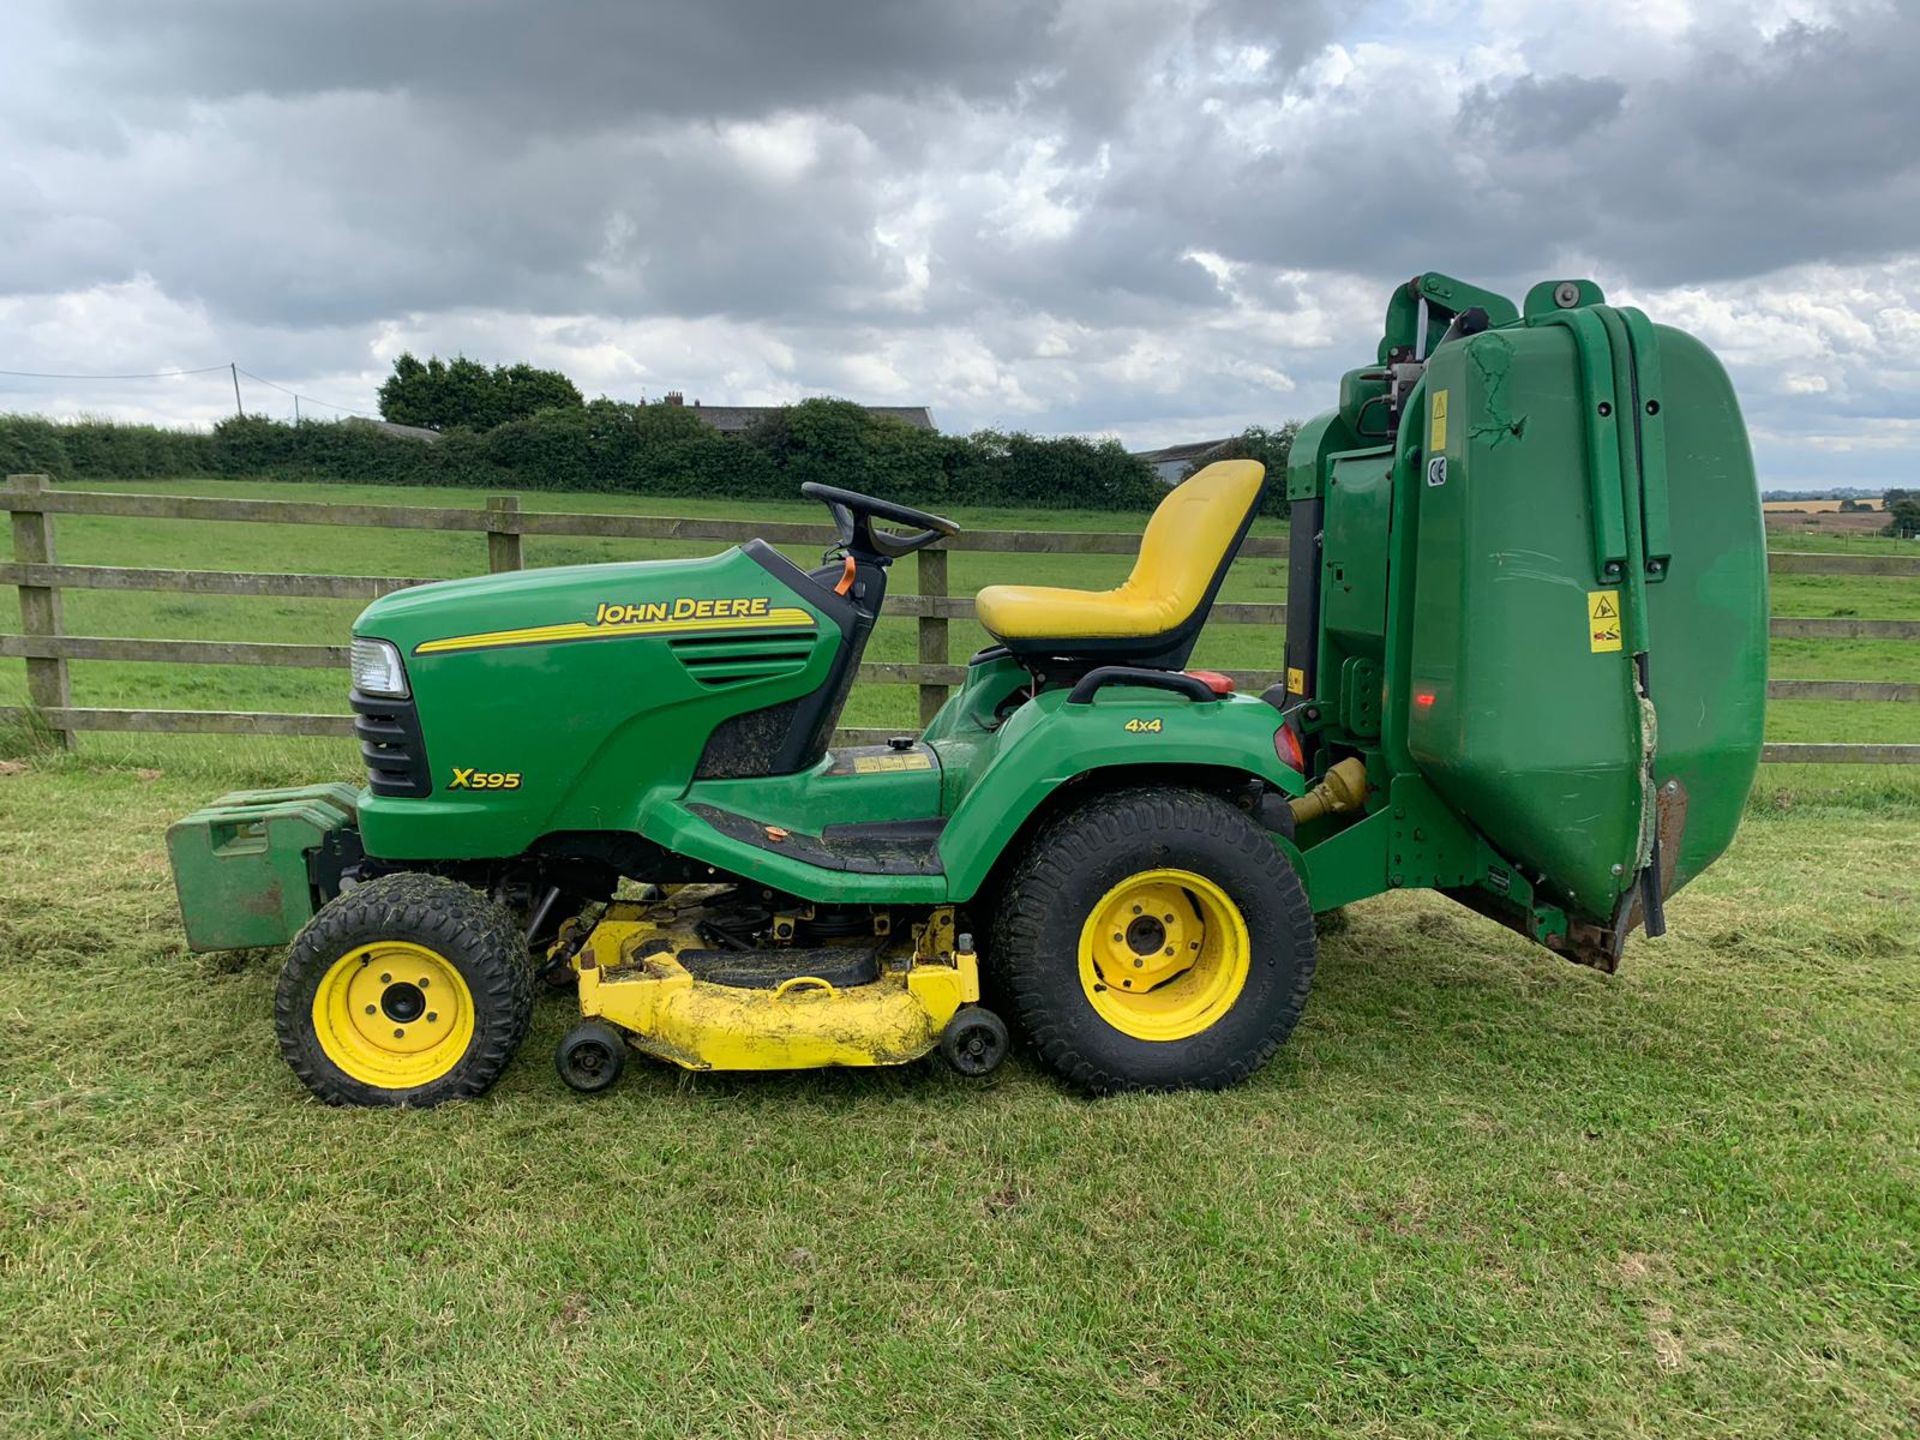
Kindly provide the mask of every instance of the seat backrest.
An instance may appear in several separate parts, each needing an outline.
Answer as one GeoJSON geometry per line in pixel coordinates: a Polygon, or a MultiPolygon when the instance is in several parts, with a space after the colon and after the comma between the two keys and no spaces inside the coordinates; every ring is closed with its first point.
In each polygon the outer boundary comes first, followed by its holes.
{"type": "Polygon", "coordinates": [[[1213,462],[1175,488],[1156,508],[1145,530],[1137,559],[1125,589],[1165,597],[1166,613],[1176,626],[1184,624],[1212,600],[1231,558],[1250,525],[1260,496],[1265,467],[1252,459],[1213,462]]]}

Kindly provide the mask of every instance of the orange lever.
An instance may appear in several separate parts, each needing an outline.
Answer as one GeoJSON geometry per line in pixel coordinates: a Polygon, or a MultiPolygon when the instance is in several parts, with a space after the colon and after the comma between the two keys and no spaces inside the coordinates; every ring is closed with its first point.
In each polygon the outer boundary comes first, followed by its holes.
{"type": "Polygon", "coordinates": [[[844,556],[844,567],[842,576],[834,589],[834,594],[844,596],[849,592],[856,578],[856,563],[852,555],[844,556]]]}

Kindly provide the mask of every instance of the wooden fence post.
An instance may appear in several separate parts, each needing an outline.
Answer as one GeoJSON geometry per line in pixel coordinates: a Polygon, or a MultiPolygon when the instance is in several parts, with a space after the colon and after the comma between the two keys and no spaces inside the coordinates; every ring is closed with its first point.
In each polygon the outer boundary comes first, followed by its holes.
{"type": "MultiPolygon", "coordinates": [[[[919,591],[926,609],[918,621],[919,664],[945,667],[950,663],[948,621],[944,616],[932,613],[937,604],[948,597],[948,552],[939,547],[920,550],[917,558],[919,591]]],[[[923,683],[919,687],[920,724],[924,728],[948,699],[949,688],[945,683],[923,683]]]]}
{"type": "Polygon", "coordinates": [[[518,495],[491,495],[487,500],[489,572],[494,573],[523,569],[523,537],[517,529],[504,528],[505,517],[518,514],[520,507],[518,495]]]}
{"type": "MultiPolygon", "coordinates": [[[[50,565],[57,564],[53,514],[39,511],[16,509],[11,513],[14,560],[24,565],[50,565]]],[[[30,658],[25,659],[29,702],[38,710],[49,712],[71,708],[71,694],[68,661],[63,658],[30,658]]],[[[63,633],[63,610],[61,592],[54,587],[21,583],[17,586],[23,634],[31,637],[58,636],[63,633]]],[[[48,489],[48,477],[42,474],[9,475],[8,488],[17,493],[34,494],[48,489]]],[[[61,749],[74,749],[74,733],[55,724],[49,732],[61,749]]]]}

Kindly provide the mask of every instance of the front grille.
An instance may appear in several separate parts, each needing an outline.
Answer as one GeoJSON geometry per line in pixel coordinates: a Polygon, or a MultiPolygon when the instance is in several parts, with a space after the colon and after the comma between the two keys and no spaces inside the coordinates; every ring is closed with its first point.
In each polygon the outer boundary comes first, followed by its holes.
{"type": "Polygon", "coordinates": [[[415,705],[411,699],[369,696],[355,689],[350,695],[350,704],[355,714],[354,729],[367,770],[369,787],[376,796],[423,797],[432,793],[431,774],[415,705]]]}

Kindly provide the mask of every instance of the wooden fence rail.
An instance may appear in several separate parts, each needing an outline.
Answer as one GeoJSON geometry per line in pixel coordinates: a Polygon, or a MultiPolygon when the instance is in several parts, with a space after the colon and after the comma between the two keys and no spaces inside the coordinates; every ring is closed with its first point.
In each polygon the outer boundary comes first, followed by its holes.
{"type": "MultiPolygon", "coordinates": [[[[15,559],[0,562],[0,585],[16,586],[21,600],[21,634],[0,634],[0,657],[25,660],[31,712],[0,707],[0,719],[33,713],[59,742],[70,746],[77,731],[350,736],[351,716],[320,714],[75,707],[68,666],[75,660],[332,668],[345,666],[345,645],[76,636],[65,631],[60,592],[75,589],[365,601],[429,581],[423,577],[207,571],[62,564],[56,559],[55,516],[62,515],[440,530],[485,533],[491,573],[523,569],[525,535],[735,541],[760,536],[775,544],[826,545],[835,539],[832,529],[821,525],[521,510],[518,496],[490,496],[484,508],[365,505],[52,490],[43,476],[12,476],[0,494],[0,510],[11,512],[15,559]]],[[[917,555],[919,594],[889,597],[887,615],[916,621],[918,664],[867,662],[858,673],[863,682],[915,685],[923,725],[965,677],[965,666],[952,664],[950,622],[975,618],[972,599],[948,595],[948,550],[1027,554],[1132,554],[1139,541],[1131,532],[970,531],[917,555]]],[[[1920,640],[1920,620],[1777,616],[1769,624],[1774,638],[1920,640]]],[[[1769,699],[1920,703],[1920,682],[1777,679],[1768,685],[1769,699]]],[[[1769,569],[1776,574],[1920,576],[1920,556],[1769,553],[1769,569]]],[[[1807,763],[1920,763],[1920,744],[1768,744],[1766,759],[1807,763]]],[[[1282,604],[1222,602],[1211,613],[1217,623],[1282,625],[1287,608],[1282,604]]],[[[1242,544],[1241,559],[1285,558],[1284,540],[1255,535],[1242,544]]],[[[1230,671],[1242,689],[1261,690],[1279,679],[1278,671],[1230,671]]],[[[843,740],[871,743],[892,733],[883,730],[847,730],[843,740]]]]}

